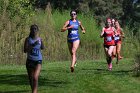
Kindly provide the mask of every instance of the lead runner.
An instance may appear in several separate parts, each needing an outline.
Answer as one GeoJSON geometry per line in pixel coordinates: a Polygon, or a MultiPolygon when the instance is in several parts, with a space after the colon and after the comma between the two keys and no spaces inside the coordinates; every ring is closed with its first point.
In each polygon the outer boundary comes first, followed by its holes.
{"type": "Polygon", "coordinates": [[[76,19],[77,17],[77,12],[74,10],[73,9],[70,13],[71,19],[67,21],[66,21],[61,30],[61,32],[63,32],[67,30],[68,30],[67,40],[69,49],[71,56],[71,60],[72,58],[71,63],[71,68],[70,66],[71,72],[74,72],[74,66],[76,63],[77,58],[76,57],[76,52],[79,46],[80,42],[79,33],[78,31],[79,25],[81,29],[83,34],[85,34],[85,30],[83,26],[82,27],[82,23],[78,20],[76,19]]]}

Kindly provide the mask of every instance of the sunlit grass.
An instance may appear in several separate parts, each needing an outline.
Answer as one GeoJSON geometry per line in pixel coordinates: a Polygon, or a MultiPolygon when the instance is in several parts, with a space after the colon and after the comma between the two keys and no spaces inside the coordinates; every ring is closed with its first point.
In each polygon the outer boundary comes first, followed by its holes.
{"type": "MultiPolygon", "coordinates": [[[[40,75],[39,84],[39,93],[85,93],[133,93],[139,93],[140,89],[139,87],[140,85],[140,79],[139,77],[135,77],[133,71],[134,67],[133,66],[133,60],[129,59],[122,59],[118,65],[115,64],[115,59],[113,62],[113,68],[112,72],[107,70],[107,65],[105,61],[106,60],[92,60],[82,61],[78,60],[77,68],[76,66],[75,68],[75,72],[73,73],[70,72],[70,63],[69,61],[59,62],[52,62],[44,61],[43,63],[42,70],[40,75]]],[[[26,70],[24,65],[15,65],[11,66],[6,65],[8,66],[2,66],[0,67],[0,71],[2,72],[0,76],[0,92],[3,93],[30,93],[31,91],[28,81],[26,70]]]]}

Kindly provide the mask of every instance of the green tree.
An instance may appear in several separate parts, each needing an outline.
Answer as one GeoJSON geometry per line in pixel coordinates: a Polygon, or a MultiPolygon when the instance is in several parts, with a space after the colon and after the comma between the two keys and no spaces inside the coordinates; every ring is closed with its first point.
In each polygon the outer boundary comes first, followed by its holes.
{"type": "Polygon", "coordinates": [[[32,15],[32,7],[29,1],[30,0],[9,0],[9,4],[8,5],[7,10],[9,13],[11,18],[12,18],[18,15],[19,16],[23,18],[28,18],[28,16],[32,15]]]}

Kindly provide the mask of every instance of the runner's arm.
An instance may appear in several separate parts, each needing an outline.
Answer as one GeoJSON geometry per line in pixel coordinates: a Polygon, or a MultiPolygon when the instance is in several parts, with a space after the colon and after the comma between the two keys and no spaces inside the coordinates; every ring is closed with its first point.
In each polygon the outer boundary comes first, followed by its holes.
{"type": "Polygon", "coordinates": [[[125,37],[122,27],[120,31],[121,33],[121,37],[125,38],[123,37],[125,37]]]}
{"type": "Polygon", "coordinates": [[[61,32],[63,32],[69,29],[67,26],[68,26],[69,22],[70,21],[66,21],[61,30],[61,32]]]}
{"type": "Polygon", "coordinates": [[[79,25],[81,29],[83,34],[85,34],[86,30],[85,32],[85,29],[80,21],[79,20],[79,25]]]}
{"type": "Polygon", "coordinates": [[[103,28],[101,33],[100,36],[102,39],[104,36],[104,28],[103,28]]]}
{"type": "Polygon", "coordinates": [[[44,44],[41,38],[41,49],[44,49],[44,44]]]}
{"type": "Polygon", "coordinates": [[[114,32],[114,36],[113,37],[117,36],[117,31],[114,27],[112,28],[114,32]]]}
{"type": "Polygon", "coordinates": [[[25,53],[29,52],[32,48],[33,46],[28,44],[28,36],[25,40],[24,45],[24,53],[25,53]]]}

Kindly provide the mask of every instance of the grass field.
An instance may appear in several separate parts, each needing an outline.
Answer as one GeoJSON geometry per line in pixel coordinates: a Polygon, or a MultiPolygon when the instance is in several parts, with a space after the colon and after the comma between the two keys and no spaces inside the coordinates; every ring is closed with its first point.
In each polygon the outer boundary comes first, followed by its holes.
{"type": "MultiPolygon", "coordinates": [[[[115,64],[115,61],[113,61],[113,68],[112,72],[107,70],[107,65],[105,61],[106,60],[96,60],[78,61],[78,63],[75,69],[75,73],[71,73],[69,68],[70,62],[67,61],[63,62],[44,62],[42,67],[41,76],[40,74],[38,93],[139,93],[140,91],[140,77],[135,77],[133,71],[134,67],[134,63],[132,59],[122,59],[118,65],[115,64]]],[[[1,65],[0,68],[0,93],[31,93],[31,90],[28,81],[26,70],[24,65],[1,65]]]]}

